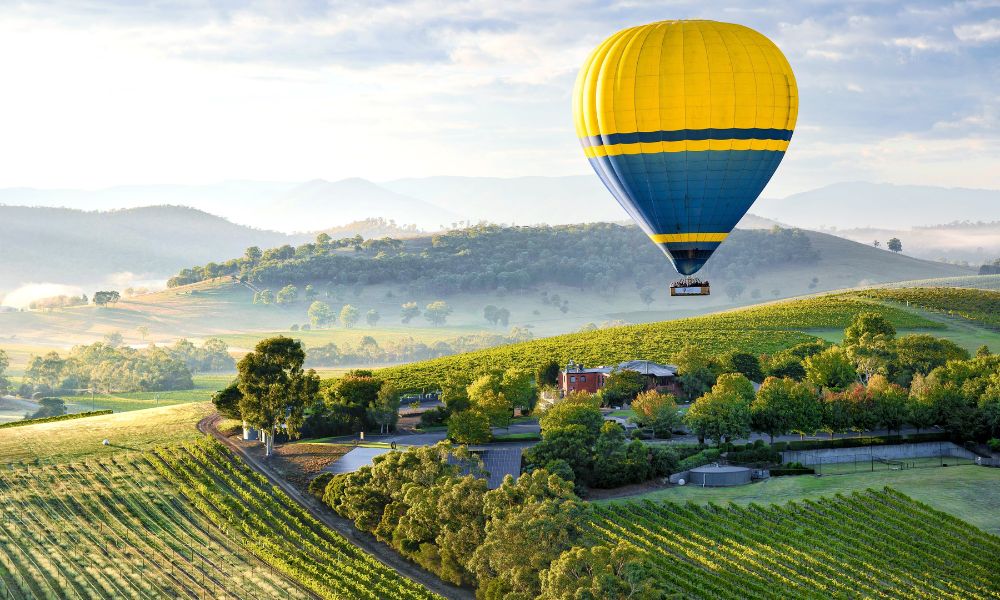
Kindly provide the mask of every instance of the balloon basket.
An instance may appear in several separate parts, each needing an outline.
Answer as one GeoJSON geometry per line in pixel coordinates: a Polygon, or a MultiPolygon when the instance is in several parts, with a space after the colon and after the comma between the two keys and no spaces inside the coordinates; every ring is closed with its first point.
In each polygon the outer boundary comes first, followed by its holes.
{"type": "Polygon", "coordinates": [[[674,282],[670,285],[670,294],[672,297],[683,296],[705,296],[710,295],[710,285],[708,281],[703,281],[697,278],[692,278],[688,277],[674,282]]]}

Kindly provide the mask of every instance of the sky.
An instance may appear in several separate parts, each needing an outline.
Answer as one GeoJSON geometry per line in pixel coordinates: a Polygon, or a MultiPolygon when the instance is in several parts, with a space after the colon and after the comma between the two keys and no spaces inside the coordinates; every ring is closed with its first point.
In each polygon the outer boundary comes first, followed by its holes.
{"type": "Polygon", "coordinates": [[[593,46],[621,28],[663,19],[704,18],[748,25],[774,40],[788,57],[798,79],[801,106],[796,132],[786,158],[765,195],[781,196],[835,182],[856,180],[1000,189],[1000,0],[868,2],[789,0],[640,2],[439,1],[257,2],[45,0],[0,5],[0,187],[95,188],[126,184],[207,183],[229,180],[293,181],[363,177],[377,181],[436,175],[502,176],[583,174],[590,172],[572,129],[570,99],[575,74],[593,46]]]}

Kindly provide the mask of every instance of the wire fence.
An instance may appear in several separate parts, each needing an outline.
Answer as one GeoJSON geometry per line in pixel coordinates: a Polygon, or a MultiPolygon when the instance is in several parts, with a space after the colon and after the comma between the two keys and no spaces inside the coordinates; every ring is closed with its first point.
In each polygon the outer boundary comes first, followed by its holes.
{"type": "Polygon", "coordinates": [[[953,456],[942,453],[936,456],[892,459],[888,458],[882,458],[869,454],[859,454],[824,458],[819,456],[815,462],[803,463],[807,467],[813,469],[817,475],[840,475],[867,472],[899,471],[923,468],[933,468],[976,465],[975,458],[953,456]]]}

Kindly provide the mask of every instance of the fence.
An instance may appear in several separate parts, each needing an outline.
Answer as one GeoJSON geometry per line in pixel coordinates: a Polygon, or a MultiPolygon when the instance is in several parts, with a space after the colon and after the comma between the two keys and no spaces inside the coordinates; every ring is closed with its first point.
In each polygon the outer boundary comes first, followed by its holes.
{"type": "Polygon", "coordinates": [[[942,453],[937,456],[905,458],[901,459],[883,458],[869,454],[857,454],[846,460],[842,456],[834,460],[819,458],[813,462],[803,464],[815,470],[816,475],[835,475],[868,472],[898,471],[921,468],[964,466],[977,464],[975,459],[963,456],[950,456],[942,453]]]}

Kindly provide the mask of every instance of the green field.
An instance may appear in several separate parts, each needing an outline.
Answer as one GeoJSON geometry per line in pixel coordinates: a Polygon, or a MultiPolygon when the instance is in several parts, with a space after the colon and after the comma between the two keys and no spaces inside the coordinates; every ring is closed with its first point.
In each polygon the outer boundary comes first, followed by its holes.
{"type": "MultiPolygon", "coordinates": [[[[777,477],[749,485],[723,488],[703,488],[695,486],[675,486],[643,495],[639,498],[658,501],[706,503],[731,502],[743,505],[751,503],[770,504],[818,498],[834,494],[858,492],[871,488],[891,487],[913,498],[995,534],[1000,534],[1000,469],[970,466],[919,468],[898,471],[890,470],[826,476],[795,476],[777,477]]],[[[621,500],[607,500],[599,503],[615,503],[621,500]]]]}
{"type": "Polygon", "coordinates": [[[0,435],[0,465],[16,462],[66,462],[139,450],[145,451],[160,445],[181,443],[203,437],[194,425],[214,410],[210,403],[196,402],[158,408],[6,429],[0,435]],[[102,446],[103,439],[109,439],[110,445],[102,446]]]}
{"type": "Polygon", "coordinates": [[[145,392],[63,396],[68,408],[72,412],[109,409],[120,412],[167,406],[184,403],[209,401],[215,392],[224,388],[234,379],[235,374],[203,374],[194,376],[195,389],[159,392],[145,392]]]}
{"type": "Polygon", "coordinates": [[[269,598],[433,598],[434,594],[395,573],[318,522],[302,508],[214,441],[204,441],[158,448],[151,452],[121,454],[77,463],[0,471],[3,519],[0,523],[0,592],[5,598],[204,597],[269,598]]]}
{"type": "Polygon", "coordinates": [[[637,549],[655,565],[654,574],[672,597],[716,599],[872,597],[895,598],[975,598],[996,597],[1000,588],[1000,571],[995,564],[1000,538],[978,530],[961,521],[890,490],[875,492],[870,490],[848,495],[769,506],[727,506],[631,502],[598,506],[591,527],[594,537],[611,543],[624,542],[637,549]]]}

